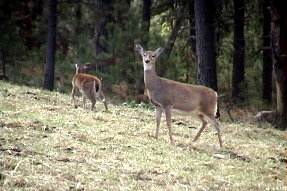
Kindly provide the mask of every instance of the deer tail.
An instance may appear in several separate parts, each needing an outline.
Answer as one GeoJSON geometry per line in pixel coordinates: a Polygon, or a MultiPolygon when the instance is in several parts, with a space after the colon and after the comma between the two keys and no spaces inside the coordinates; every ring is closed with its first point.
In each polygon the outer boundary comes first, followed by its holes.
{"type": "Polygon", "coordinates": [[[76,63],[75,66],[76,70],[76,74],[80,73],[79,72],[79,67],[76,63]]]}

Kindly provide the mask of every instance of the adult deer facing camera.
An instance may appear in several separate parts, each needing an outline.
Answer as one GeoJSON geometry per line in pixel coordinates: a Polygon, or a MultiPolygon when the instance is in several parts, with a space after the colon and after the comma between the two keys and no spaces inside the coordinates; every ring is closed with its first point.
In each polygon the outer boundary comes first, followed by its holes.
{"type": "Polygon", "coordinates": [[[155,71],[155,63],[156,59],[159,55],[163,53],[163,48],[158,48],[155,52],[149,51],[145,51],[140,45],[136,45],[134,49],[142,55],[144,71],[144,82],[146,87],[148,91],[148,95],[152,104],[156,106],[156,127],[155,138],[158,139],[159,129],[161,120],[162,112],[164,111],[166,116],[167,128],[168,126],[171,144],[174,144],[171,127],[171,117],[172,113],[176,113],[184,115],[194,114],[203,122],[199,130],[193,140],[193,142],[197,140],[208,123],[211,123],[217,131],[220,147],[222,147],[222,141],[220,133],[219,125],[215,118],[217,110],[217,93],[213,90],[209,88],[202,86],[181,83],[166,79],[158,77],[155,71]]]}
{"type": "Polygon", "coordinates": [[[76,73],[73,78],[72,82],[72,86],[73,86],[71,95],[74,103],[75,109],[76,107],[75,98],[75,94],[78,89],[82,94],[83,100],[83,106],[85,109],[86,102],[86,98],[88,98],[92,103],[91,110],[93,110],[96,102],[96,98],[102,100],[105,106],[106,111],[108,111],[108,109],[106,99],[102,90],[102,84],[101,80],[94,76],[88,74],[80,73],[78,72],[82,70],[77,64],[75,65],[76,69],[76,73]]]}

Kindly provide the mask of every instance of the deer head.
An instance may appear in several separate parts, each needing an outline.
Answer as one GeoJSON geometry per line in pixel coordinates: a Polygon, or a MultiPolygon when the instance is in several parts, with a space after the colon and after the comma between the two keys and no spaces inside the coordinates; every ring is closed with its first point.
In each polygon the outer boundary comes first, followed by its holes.
{"type": "Polygon", "coordinates": [[[144,51],[144,50],[140,45],[136,45],[135,48],[135,49],[138,53],[142,55],[143,63],[145,71],[146,70],[152,69],[155,64],[156,58],[161,55],[164,51],[164,49],[163,48],[159,48],[153,52],[154,51],[144,51]]]}

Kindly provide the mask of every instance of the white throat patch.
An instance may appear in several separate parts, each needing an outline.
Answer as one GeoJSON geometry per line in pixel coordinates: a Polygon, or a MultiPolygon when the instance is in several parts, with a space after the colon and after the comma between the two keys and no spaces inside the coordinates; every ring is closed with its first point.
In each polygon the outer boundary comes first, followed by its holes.
{"type": "Polygon", "coordinates": [[[145,63],[143,63],[144,67],[144,71],[147,71],[152,70],[153,66],[151,65],[149,65],[145,63]]]}

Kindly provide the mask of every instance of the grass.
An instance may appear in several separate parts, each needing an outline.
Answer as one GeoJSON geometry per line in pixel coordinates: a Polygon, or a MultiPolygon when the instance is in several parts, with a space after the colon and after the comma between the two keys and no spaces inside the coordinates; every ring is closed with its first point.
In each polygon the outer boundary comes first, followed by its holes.
{"type": "Polygon", "coordinates": [[[220,122],[224,144],[224,148],[219,148],[218,141],[213,129],[208,126],[196,144],[190,141],[196,133],[199,122],[190,117],[178,116],[173,116],[173,132],[176,145],[172,146],[169,142],[167,129],[163,120],[159,140],[154,139],[155,124],[154,109],[150,109],[137,105],[109,104],[110,112],[104,112],[104,105],[98,102],[96,111],[80,108],[74,109],[68,95],[26,87],[22,87],[0,81],[0,190],[245,190],[286,190],[286,136],[285,132],[269,128],[261,129],[251,124],[239,123],[235,124],[220,122]]]}

